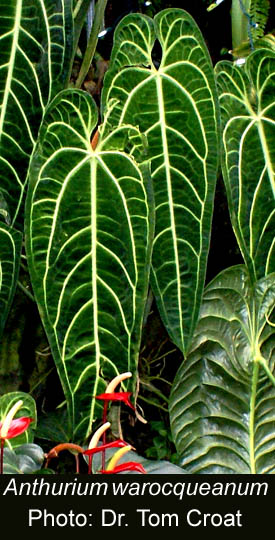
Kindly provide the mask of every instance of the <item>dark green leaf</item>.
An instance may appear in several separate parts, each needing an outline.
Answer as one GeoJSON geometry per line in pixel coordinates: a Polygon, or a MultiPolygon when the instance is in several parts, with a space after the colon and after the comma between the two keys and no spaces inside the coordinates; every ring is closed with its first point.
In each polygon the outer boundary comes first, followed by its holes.
{"type": "Polygon", "coordinates": [[[0,62],[1,68],[0,91],[0,197],[5,203],[10,223],[18,222],[18,226],[22,227],[22,204],[28,166],[31,155],[45,107],[56,93],[63,88],[69,67],[72,48],[72,18],[70,0],[8,0],[0,3],[0,62]]]}
{"type": "Polygon", "coordinates": [[[92,423],[101,412],[101,407],[94,397],[105,389],[106,381],[121,372],[132,371],[134,377],[126,382],[135,393],[137,365],[144,308],[148,289],[153,219],[151,194],[147,191],[149,186],[148,164],[138,168],[138,160],[143,159],[143,141],[138,131],[130,126],[120,127],[107,137],[100,139],[95,151],[91,147],[90,136],[98,121],[96,105],[90,96],[82,91],[68,90],[59,94],[46,112],[39,139],[30,168],[30,188],[27,200],[26,247],[33,288],[68,403],[71,436],[78,437],[90,432],[92,423]]]}
{"type": "Polygon", "coordinates": [[[187,351],[197,320],[204,283],[218,160],[218,129],[217,98],[212,65],[204,40],[195,22],[189,14],[179,9],[169,9],[158,13],[154,20],[138,14],[133,14],[124,18],[116,29],[113,49],[109,69],[104,80],[103,99],[103,111],[106,117],[106,127],[128,123],[138,126],[148,139],[148,152],[151,163],[156,213],[156,226],[152,260],[152,286],[160,313],[171,338],[183,352],[187,351]],[[161,60],[153,49],[155,43],[161,46],[161,60]]]}
{"type": "Polygon", "coordinates": [[[46,414],[39,414],[38,425],[36,431],[36,437],[57,443],[62,442],[70,442],[70,433],[68,433],[68,417],[67,410],[55,410],[57,411],[52,411],[46,414]]]}
{"type": "Polygon", "coordinates": [[[0,341],[3,333],[5,323],[11,306],[15,291],[18,277],[22,239],[22,234],[10,227],[0,222],[0,341]]]}
{"type": "Polygon", "coordinates": [[[249,276],[245,267],[238,266],[226,270],[217,276],[206,289],[193,345],[189,355],[180,368],[174,381],[170,401],[170,415],[172,432],[182,466],[190,473],[223,473],[228,474],[275,473],[275,334],[269,318],[275,303],[275,274],[270,275],[251,286],[249,276]]]}
{"type": "Polygon", "coordinates": [[[252,279],[255,280],[275,271],[274,231],[275,227],[275,141],[275,53],[266,49],[254,51],[248,58],[243,69],[227,61],[218,63],[216,70],[220,99],[223,128],[223,172],[232,224],[238,243],[252,279]]]}

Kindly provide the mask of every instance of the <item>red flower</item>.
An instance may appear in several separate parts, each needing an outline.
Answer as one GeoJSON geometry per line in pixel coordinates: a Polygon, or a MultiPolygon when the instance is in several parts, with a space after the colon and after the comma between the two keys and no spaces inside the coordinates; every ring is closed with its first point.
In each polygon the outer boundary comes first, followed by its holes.
{"type": "Polygon", "coordinates": [[[109,393],[104,393],[97,396],[95,397],[98,399],[106,401],[104,402],[111,401],[122,401],[132,409],[135,410],[135,408],[131,402],[130,403],[129,397],[133,394],[130,392],[111,392],[109,393]]]}
{"type": "Polygon", "coordinates": [[[144,468],[140,463],[136,462],[126,462],[121,464],[114,467],[113,469],[109,470],[99,471],[103,474],[114,474],[127,471],[134,471],[146,474],[146,470],[144,468]]]}
{"type": "Polygon", "coordinates": [[[117,440],[106,444],[102,444],[101,446],[94,448],[88,449],[84,451],[83,452],[84,455],[86,455],[90,456],[96,453],[101,452],[107,449],[115,447],[121,448],[125,446],[128,446],[128,443],[120,439],[117,440]]]}
{"type": "Polygon", "coordinates": [[[9,439],[14,438],[21,434],[28,429],[29,426],[33,419],[29,417],[20,417],[22,418],[13,419],[10,424],[7,434],[3,437],[1,433],[2,428],[3,424],[4,423],[0,422],[0,439],[9,439]]]}

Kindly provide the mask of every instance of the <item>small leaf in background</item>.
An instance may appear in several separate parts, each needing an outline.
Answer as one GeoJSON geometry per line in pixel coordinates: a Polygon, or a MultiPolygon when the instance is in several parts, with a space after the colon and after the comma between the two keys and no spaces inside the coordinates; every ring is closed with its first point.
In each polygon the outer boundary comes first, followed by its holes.
{"type": "Polygon", "coordinates": [[[35,434],[38,439],[44,439],[48,441],[57,442],[70,442],[70,434],[68,431],[68,416],[67,409],[65,410],[58,410],[47,412],[49,413],[42,413],[39,415],[37,428],[35,434]]]}
{"type": "Polygon", "coordinates": [[[7,393],[0,397],[0,421],[3,422],[3,421],[12,407],[20,400],[24,401],[14,418],[29,417],[33,419],[28,429],[24,433],[14,438],[5,440],[5,447],[12,449],[16,448],[20,446],[25,443],[30,443],[33,441],[37,418],[36,405],[35,400],[28,394],[23,392],[17,391],[19,392],[13,392],[7,393]]]}
{"type": "Polygon", "coordinates": [[[23,444],[13,450],[6,448],[4,450],[4,474],[28,474],[37,473],[41,468],[43,464],[44,460],[44,454],[43,449],[39,446],[35,444],[23,444]]]}

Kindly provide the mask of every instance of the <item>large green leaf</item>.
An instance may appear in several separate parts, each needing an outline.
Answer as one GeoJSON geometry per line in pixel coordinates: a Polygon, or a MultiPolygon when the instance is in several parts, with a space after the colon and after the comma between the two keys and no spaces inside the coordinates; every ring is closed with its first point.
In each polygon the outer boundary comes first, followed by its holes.
{"type": "Polygon", "coordinates": [[[225,182],[232,225],[245,261],[253,280],[275,271],[274,231],[275,227],[275,205],[274,201],[275,191],[275,99],[275,53],[269,50],[262,49],[255,52],[248,57],[244,69],[227,62],[221,62],[216,66],[217,79],[219,90],[223,129],[223,174],[225,182]]]}
{"type": "Polygon", "coordinates": [[[4,200],[11,224],[17,221],[22,226],[21,210],[27,169],[43,113],[46,106],[55,94],[64,87],[70,62],[72,46],[72,29],[71,0],[2,0],[0,4],[0,68],[1,72],[0,83],[0,198],[4,200]]]}
{"type": "Polygon", "coordinates": [[[21,233],[2,223],[0,223],[0,339],[1,339],[4,327],[14,295],[16,287],[18,275],[21,250],[22,238],[21,233]]]}
{"type": "Polygon", "coordinates": [[[153,215],[151,205],[152,196],[146,192],[150,180],[148,163],[139,168],[136,160],[143,160],[143,141],[138,131],[130,126],[121,127],[99,142],[95,150],[91,147],[90,136],[97,123],[97,108],[91,97],[82,91],[70,90],[60,93],[48,108],[41,129],[38,143],[30,167],[30,188],[27,199],[26,248],[33,288],[63,386],[69,409],[70,427],[79,434],[91,429],[91,423],[98,414],[95,397],[105,386],[105,381],[122,372],[131,370],[134,376],[128,383],[135,391],[137,365],[144,306],[147,295],[152,237],[153,215]]]}
{"type": "Polygon", "coordinates": [[[33,421],[31,423],[28,429],[21,434],[14,438],[8,439],[5,441],[5,445],[12,449],[19,447],[27,443],[32,443],[33,439],[33,431],[36,427],[37,417],[36,404],[34,399],[28,394],[24,392],[17,391],[4,394],[0,398],[0,422],[3,422],[9,411],[19,400],[22,400],[22,405],[16,414],[14,418],[23,417],[31,417],[33,421]]]}
{"type": "Polygon", "coordinates": [[[217,100],[212,65],[204,40],[195,22],[189,14],[179,9],[169,9],[158,13],[154,20],[138,14],[129,15],[120,23],[115,33],[114,43],[110,66],[105,78],[103,93],[103,110],[109,117],[106,126],[120,125],[126,122],[138,126],[148,139],[148,151],[151,162],[156,208],[156,227],[152,260],[152,283],[159,310],[171,338],[182,351],[186,352],[196,323],[204,284],[218,158],[217,121],[217,100]],[[151,56],[158,58],[157,48],[153,50],[155,43],[162,50],[162,57],[158,69],[151,56]]]}
{"type": "Polygon", "coordinates": [[[206,289],[193,345],[191,352],[178,371],[172,389],[170,401],[170,412],[172,431],[178,452],[181,458],[181,465],[190,473],[275,473],[275,334],[269,318],[275,302],[275,273],[259,280],[252,288],[246,267],[238,266],[226,270],[216,277],[206,289]]]}

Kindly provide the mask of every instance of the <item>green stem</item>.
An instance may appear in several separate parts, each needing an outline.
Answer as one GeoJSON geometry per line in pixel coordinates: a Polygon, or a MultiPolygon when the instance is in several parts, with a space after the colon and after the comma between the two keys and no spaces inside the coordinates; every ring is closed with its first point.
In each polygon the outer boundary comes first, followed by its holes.
{"type": "Polygon", "coordinates": [[[270,321],[267,315],[265,315],[266,321],[269,326],[270,324],[270,326],[275,328],[275,324],[270,321]]]}
{"type": "Polygon", "coordinates": [[[88,10],[92,0],[78,0],[77,4],[73,13],[74,25],[74,34],[73,51],[71,59],[71,65],[68,74],[67,80],[65,86],[66,88],[69,84],[72,70],[73,63],[76,53],[78,45],[81,32],[86,19],[88,10]]]}
{"type": "Polygon", "coordinates": [[[273,384],[275,387],[275,378],[269,368],[266,361],[263,357],[258,357],[260,358],[257,358],[258,363],[262,366],[270,380],[273,384]]]}
{"type": "Polygon", "coordinates": [[[250,465],[252,474],[256,474],[255,457],[255,439],[254,435],[255,429],[255,416],[256,394],[259,371],[259,363],[254,361],[253,371],[252,384],[252,388],[250,402],[250,415],[249,426],[250,438],[249,436],[250,442],[250,465]]]}
{"type": "Polygon", "coordinates": [[[55,368],[56,367],[52,367],[49,371],[44,374],[29,390],[29,394],[31,394],[32,395],[35,389],[45,380],[46,380],[49,375],[55,368]]]}
{"type": "MultiPolygon", "coordinates": [[[[24,263],[20,262],[20,266],[24,271],[24,272],[28,273],[28,269],[26,265],[24,263]]],[[[21,257],[23,257],[22,254],[21,257]]]]}
{"type": "Polygon", "coordinates": [[[154,298],[152,291],[150,287],[148,294],[145,306],[143,320],[143,327],[145,327],[149,315],[151,311],[152,305],[154,298]]]}
{"type": "Polygon", "coordinates": [[[139,399],[153,406],[157,407],[157,408],[162,410],[166,413],[168,413],[168,408],[166,408],[158,403],[156,403],[153,401],[149,399],[144,397],[144,396],[139,395],[139,399]]]}
{"type": "Polygon", "coordinates": [[[84,5],[86,12],[91,2],[91,0],[78,0],[76,5],[73,11],[73,19],[76,21],[80,14],[83,7],[84,5]]]}
{"type": "Polygon", "coordinates": [[[34,297],[22,283],[18,280],[17,284],[18,286],[28,297],[29,298],[34,302],[35,302],[35,298],[34,297]]]}
{"type": "Polygon", "coordinates": [[[98,0],[95,10],[95,15],[93,24],[87,47],[84,57],[77,80],[75,84],[75,88],[81,88],[83,82],[89,70],[96,48],[98,39],[98,35],[102,25],[105,10],[108,0],[98,0]]]}
{"type": "MultiPolygon", "coordinates": [[[[240,46],[243,42],[248,40],[248,24],[247,17],[243,13],[241,9],[239,0],[232,0],[231,18],[232,28],[232,44],[233,50],[240,46]]],[[[249,15],[250,11],[251,0],[243,0],[243,6],[249,15]]]]}

